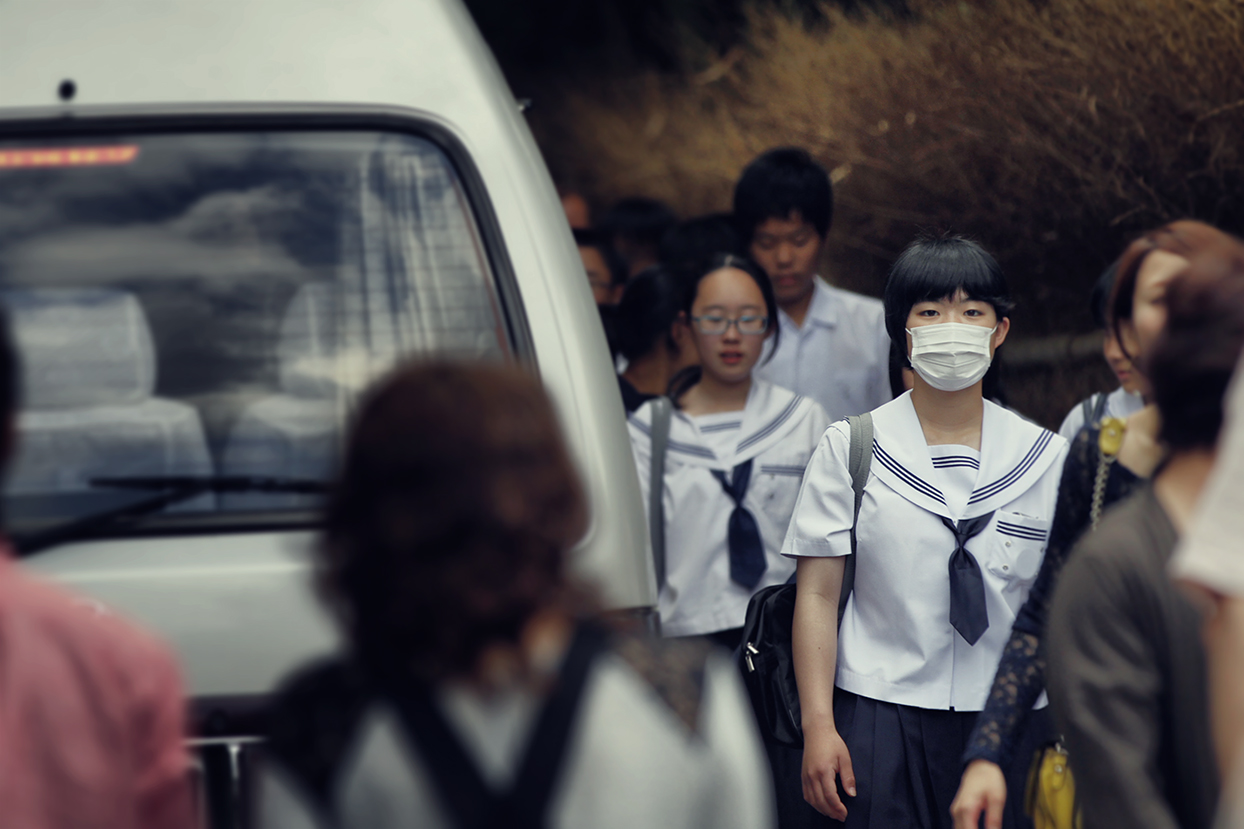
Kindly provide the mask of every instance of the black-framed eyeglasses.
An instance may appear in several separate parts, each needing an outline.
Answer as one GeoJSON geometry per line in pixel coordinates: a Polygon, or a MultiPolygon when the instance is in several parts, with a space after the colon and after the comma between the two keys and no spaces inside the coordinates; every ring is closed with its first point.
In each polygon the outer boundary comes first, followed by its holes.
{"type": "Polygon", "coordinates": [[[768,329],[769,320],[767,316],[753,315],[747,315],[734,319],[718,315],[691,316],[697,331],[702,334],[709,335],[722,335],[726,333],[731,325],[735,326],[740,334],[747,335],[763,335],[768,329]]]}

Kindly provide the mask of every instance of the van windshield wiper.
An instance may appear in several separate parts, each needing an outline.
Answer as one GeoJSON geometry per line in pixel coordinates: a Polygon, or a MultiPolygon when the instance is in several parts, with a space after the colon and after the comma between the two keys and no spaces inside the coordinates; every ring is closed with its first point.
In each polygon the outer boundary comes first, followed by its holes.
{"type": "Polygon", "coordinates": [[[322,494],[328,490],[329,483],[323,480],[248,476],[128,476],[124,477],[99,477],[91,479],[90,484],[95,487],[147,490],[171,489],[190,494],[181,496],[186,498],[207,492],[225,493],[236,492],[264,492],[310,494],[322,494]]]}
{"type": "Polygon", "coordinates": [[[306,494],[324,494],[330,485],[325,481],[306,479],[236,476],[133,476],[93,478],[90,482],[93,487],[117,490],[155,491],[152,495],[107,498],[108,506],[102,509],[94,509],[57,521],[34,532],[14,534],[13,541],[20,555],[28,555],[51,547],[92,536],[118,522],[140,518],[206,493],[231,493],[256,492],[306,494]]]}

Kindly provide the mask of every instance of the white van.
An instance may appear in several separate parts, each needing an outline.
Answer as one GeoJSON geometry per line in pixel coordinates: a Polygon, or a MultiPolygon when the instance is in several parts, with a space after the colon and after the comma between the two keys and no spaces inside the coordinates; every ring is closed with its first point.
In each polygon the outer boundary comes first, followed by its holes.
{"type": "Polygon", "coordinates": [[[557,402],[593,501],[593,526],[575,558],[578,569],[597,583],[611,609],[644,612],[656,603],[642,512],[615,379],[585,277],[549,176],[516,103],[460,0],[0,0],[0,301],[9,309],[26,372],[19,448],[5,488],[6,523],[29,565],[145,623],[174,644],[191,688],[218,733],[238,731],[230,717],[268,691],[292,666],[332,645],[332,631],[310,587],[309,559],[319,498],[359,392],[399,358],[429,352],[522,363],[537,371],[557,402]]]}

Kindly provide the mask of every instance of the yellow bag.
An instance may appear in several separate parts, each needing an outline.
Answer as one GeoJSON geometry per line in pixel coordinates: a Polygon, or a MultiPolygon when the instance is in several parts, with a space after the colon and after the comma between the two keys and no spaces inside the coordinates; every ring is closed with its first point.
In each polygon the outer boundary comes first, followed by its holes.
{"type": "Polygon", "coordinates": [[[1033,819],[1035,829],[1081,829],[1081,818],[1075,803],[1075,785],[1068,761],[1067,753],[1060,743],[1055,742],[1036,751],[1028,776],[1025,798],[1026,813],[1033,819]]]}

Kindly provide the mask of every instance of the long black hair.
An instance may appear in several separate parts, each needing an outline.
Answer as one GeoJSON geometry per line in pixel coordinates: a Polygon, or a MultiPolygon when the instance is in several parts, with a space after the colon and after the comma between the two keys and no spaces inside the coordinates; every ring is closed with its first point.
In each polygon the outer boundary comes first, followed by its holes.
{"type": "Polygon", "coordinates": [[[618,351],[630,362],[651,354],[662,342],[671,349],[676,346],[669,331],[682,310],[690,276],[686,271],[662,265],[647,268],[628,281],[623,295],[612,315],[613,341],[618,351]]]}

